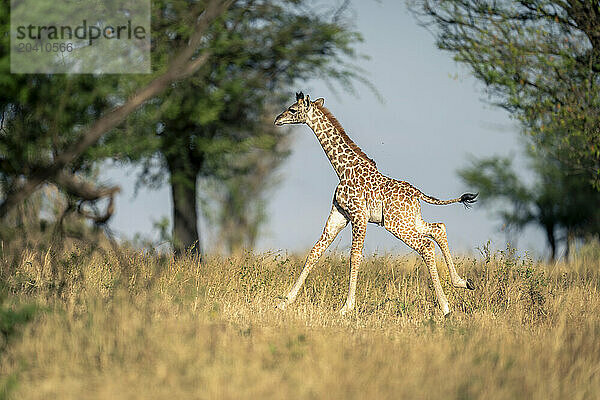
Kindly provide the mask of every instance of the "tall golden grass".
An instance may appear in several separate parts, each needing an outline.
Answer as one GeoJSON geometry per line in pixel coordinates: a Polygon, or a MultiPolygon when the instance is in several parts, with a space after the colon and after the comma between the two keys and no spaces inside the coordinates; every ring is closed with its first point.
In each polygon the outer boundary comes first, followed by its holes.
{"type": "Polygon", "coordinates": [[[208,257],[201,263],[191,257],[177,260],[130,251],[90,255],[76,249],[62,260],[53,260],[49,253],[24,253],[19,265],[2,264],[5,283],[2,309],[16,312],[28,304],[35,304],[38,311],[31,322],[21,324],[18,333],[9,336],[0,355],[0,374],[4,397],[19,399],[178,399],[303,398],[344,399],[352,398],[435,399],[585,399],[600,398],[600,249],[598,245],[585,247],[570,264],[547,265],[516,256],[513,251],[491,252],[484,248],[481,257],[456,257],[458,272],[473,279],[479,288],[473,292],[451,288],[442,260],[437,261],[453,311],[452,318],[444,319],[436,304],[425,265],[415,256],[368,256],[360,272],[356,312],[343,318],[337,312],[344,302],[348,283],[348,257],[335,254],[325,256],[310,276],[297,301],[283,313],[273,307],[297,277],[304,259],[284,254],[246,254],[230,257],[208,257]]]}

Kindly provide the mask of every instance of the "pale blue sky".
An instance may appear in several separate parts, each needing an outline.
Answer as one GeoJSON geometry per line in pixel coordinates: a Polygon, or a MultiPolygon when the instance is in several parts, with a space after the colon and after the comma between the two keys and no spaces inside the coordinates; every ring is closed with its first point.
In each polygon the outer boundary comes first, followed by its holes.
{"type": "MultiPolygon", "coordinates": [[[[379,102],[370,90],[359,85],[355,96],[339,91],[337,97],[323,82],[313,81],[299,88],[313,98],[324,97],[326,105],[338,119],[352,139],[373,159],[384,174],[412,183],[424,192],[439,198],[456,197],[469,190],[458,177],[456,171],[466,165],[469,155],[480,156],[519,154],[518,127],[505,112],[486,103],[481,85],[468,75],[468,71],[454,62],[450,55],[437,49],[431,34],[419,26],[401,1],[364,1],[353,5],[357,28],[364,36],[364,43],[358,48],[371,59],[358,64],[369,72],[368,77],[382,95],[384,103],[379,102]]],[[[329,212],[337,178],[311,130],[305,125],[291,128],[293,137],[292,154],[280,170],[281,183],[272,193],[269,209],[270,219],[259,242],[257,250],[306,251],[318,239],[329,212]]],[[[171,214],[171,201],[168,187],[156,191],[141,189],[137,197],[133,198],[134,170],[111,170],[104,177],[122,185],[124,190],[117,200],[117,211],[110,225],[120,236],[131,237],[136,231],[148,235],[152,234],[152,221],[171,214]]],[[[492,217],[492,213],[479,205],[467,211],[462,205],[438,206],[422,204],[425,221],[446,222],[451,250],[459,252],[473,252],[490,238],[499,249],[505,246],[506,237],[497,230],[499,222],[492,217]]],[[[370,224],[367,233],[366,252],[387,252],[406,253],[408,248],[380,227],[370,224]]],[[[519,248],[529,249],[539,254],[545,250],[543,236],[537,230],[529,229],[519,236],[519,248]]],[[[331,249],[346,250],[350,243],[350,229],[346,228],[334,243],[331,249]]],[[[200,229],[206,234],[206,224],[200,222],[200,229]]]]}

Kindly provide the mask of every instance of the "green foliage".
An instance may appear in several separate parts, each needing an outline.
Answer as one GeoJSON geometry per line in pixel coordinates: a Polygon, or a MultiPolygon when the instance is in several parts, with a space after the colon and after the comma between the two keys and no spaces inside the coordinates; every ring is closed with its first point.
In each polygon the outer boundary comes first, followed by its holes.
{"type": "MultiPolygon", "coordinates": [[[[82,74],[19,74],[10,72],[10,38],[8,34],[10,21],[10,2],[1,2],[0,7],[0,92],[0,182],[0,194],[4,197],[18,191],[30,176],[51,167],[57,155],[81,140],[82,131],[122,98],[118,95],[119,75],[98,76],[82,74]]],[[[46,183],[50,184],[17,206],[2,222],[0,237],[6,247],[15,241],[24,248],[32,249],[39,245],[47,247],[54,239],[70,230],[70,235],[79,237],[90,228],[83,225],[81,215],[77,213],[82,198],[55,179],[46,183]]],[[[99,159],[91,148],[65,170],[67,174],[93,180],[96,172],[95,167],[99,159]]],[[[64,17],[66,10],[58,5],[47,16],[50,22],[59,14],[64,17]]],[[[43,10],[34,10],[31,12],[46,12],[43,10]]]]}
{"type": "MultiPolygon", "coordinates": [[[[188,168],[199,168],[200,175],[224,177],[231,174],[229,163],[223,163],[223,158],[232,154],[236,156],[258,148],[272,149],[281,141],[282,131],[272,129],[271,112],[289,100],[288,92],[293,84],[316,76],[337,81],[346,87],[354,80],[365,80],[346,60],[356,56],[353,45],[361,40],[360,35],[339,22],[333,22],[328,19],[331,13],[320,14],[308,8],[308,2],[292,0],[238,1],[210,31],[206,38],[211,55],[210,61],[190,79],[174,86],[132,118],[125,133],[116,131],[110,138],[114,148],[128,149],[123,159],[129,161],[144,160],[149,184],[165,175],[155,171],[157,151],[164,158],[184,158],[188,168]],[[142,139],[144,146],[136,146],[142,139]]],[[[186,43],[189,34],[188,5],[186,1],[157,1],[153,6],[153,30],[154,34],[153,65],[159,69],[179,45],[186,43]]]]}
{"type": "MultiPolygon", "coordinates": [[[[6,288],[2,287],[0,295],[0,356],[2,355],[23,326],[31,322],[40,311],[40,307],[34,304],[26,304],[19,306],[8,304],[7,299],[6,288]]],[[[13,373],[4,375],[0,378],[0,399],[2,400],[10,398],[10,394],[14,391],[18,383],[18,371],[13,373]]]]}
{"type": "Polygon", "coordinates": [[[568,247],[573,239],[578,238],[586,239],[600,234],[600,212],[596,206],[600,201],[600,193],[592,188],[585,177],[566,173],[567,169],[563,164],[532,150],[528,154],[531,168],[535,175],[533,183],[529,185],[523,184],[523,177],[515,172],[510,158],[493,157],[485,159],[473,160],[470,166],[458,171],[462,178],[468,185],[476,188],[480,193],[482,204],[493,203],[499,206],[499,215],[503,224],[503,229],[511,229],[520,230],[529,224],[537,225],[544,230],[551,250],[551,258],[555,258],[557,242],[564,242],[568,247]]]}
{"type": "Polygon", "coordinates": [[[559,0],[494,1],[490,0],[446,0],[442,1],[412,0],[413,8],[426,25],[433,26],[439,47],[454,54],[455,60],[468,66],[476,78],[483,82],[491,99],[521,121],[524,131],[536,145],[574,171],[584,175],[600,190],[600,5],[596,1],[581,0],[566,2],[559,0]]]}
{"type": "MultiPolygon", "coordinates": [[[[97,118],[108,107],[115,104],[108,99],[115,91],[118,81],[117,76],[68,75],[64,74],[48,75],[17,74],[10,71],[10,35],[3,33],[8,33],[10,24],[10,2],[3,2],[0,6],[0,88],[0,117],[2,121],[0,136],[0,158],[2,162],[1,175],[2,191],[6,192],[20,175],[29,173],[33,170],[49,165],[56,154],[79,139],[81,129],[97,118]]],[[[83,169],[90,168],[90,164],[85,157],[72,169],[83,169]]]]}
{"type": "Polygon", "coordinates": [[[32,320],[32,319],[39,311],[38,307],[34,305],[26,305],[16,309],[15,308],[2,306],[0,309],[0,333],[2,336],[2,345],[1,343],[0,351],[3,351],[9,339],[16,333],[18,328],[32,320]]]}

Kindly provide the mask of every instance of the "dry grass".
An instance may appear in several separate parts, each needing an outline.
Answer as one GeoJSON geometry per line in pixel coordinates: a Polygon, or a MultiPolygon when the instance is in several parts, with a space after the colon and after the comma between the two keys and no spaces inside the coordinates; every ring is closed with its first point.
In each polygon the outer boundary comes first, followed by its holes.
{"type": "Polygon", "coordinates": [[[297,302],[283,313],[272,307],[299,274],[302,258],[277,254],[245,255],[228,258],[207,258],[202,265],[191,259],[177,261],[130,252],[119,261],[114,254],[88,257],[77,251],[61,262],[53,262],[46,254],[25,254],[22,263],[11,270],[5,264],[6,287],[2,310],[19,310],[27,303],[40,307],[33,321],[21,325],[20,333],[10,336],[1,356],[0,373],[5,392],[14,399],[195,398],[299,398],[516,399],[587,399],[600,397],[600,248],[591,246],[580,253],[572,264],[548,266],[517,258],[510,250],[472,259],[457,257],[457,269],[479,284],[475,293],[450,288],[442,261],[438,262],[454,315],[445,320],[437,308],[424,264],[415,257],[379,256],[367,258],[361,271],[357,299],[358,310],[348,318],[337,314],[345,299],[348,277],[348,258],[329,254],[313,272],[297,302]]]}

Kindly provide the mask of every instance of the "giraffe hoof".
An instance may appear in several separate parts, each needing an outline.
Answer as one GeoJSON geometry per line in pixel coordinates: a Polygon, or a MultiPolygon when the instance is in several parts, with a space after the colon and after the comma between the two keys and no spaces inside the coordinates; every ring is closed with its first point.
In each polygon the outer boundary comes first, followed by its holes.
{"type": "Polygon", "coordinates": [[[275,307],[276,309],[281,310],[285,310],[287,306],[287,302],[285,301],[280,301],[275,307]]]}
{"type": "Polygon", "coordinates": [[[453,313],[451,311],[447,311],[444,315],[445,319],[447,320],[453,316],[453,313]]]}
{"type": "Polygon", "coordinates": [[[346,306],[344,306],[339,312],[339,313],[341,316],[345,316],[349,314],[352,310],[350,309],[346,306]]]}
{"type": "Polygon", "coordinates": [[[466,284],[466,288],[470,290],[475,290],[476,287],[475,286],[472,280],[471,279],[467,279],[466,284]]]}

